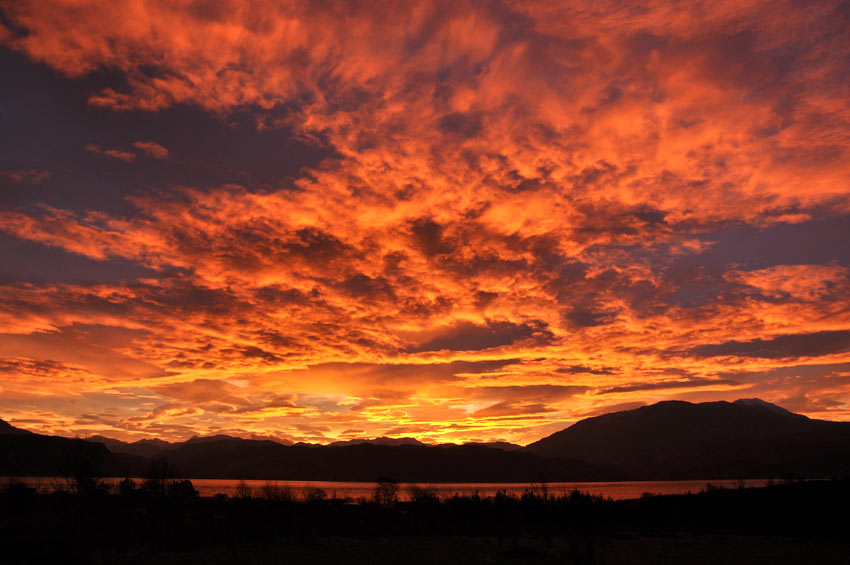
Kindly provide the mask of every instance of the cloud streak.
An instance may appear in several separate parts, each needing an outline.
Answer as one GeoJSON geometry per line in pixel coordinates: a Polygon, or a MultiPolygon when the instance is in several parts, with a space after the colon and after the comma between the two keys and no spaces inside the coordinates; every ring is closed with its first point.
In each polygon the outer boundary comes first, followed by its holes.
{"type": "Polygon", "coordinates": [[[85,146],[85,150],[97,155],[110,157],[119,160],[127,162],[133,162],[136,156],[134,153],[115,149],[105,149],[96,144],[89,144],[85,146]]]}

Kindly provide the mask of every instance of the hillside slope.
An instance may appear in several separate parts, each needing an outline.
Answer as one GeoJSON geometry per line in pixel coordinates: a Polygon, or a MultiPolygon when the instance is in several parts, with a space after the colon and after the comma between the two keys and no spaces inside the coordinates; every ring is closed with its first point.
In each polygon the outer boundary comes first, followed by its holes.
{"type": "Polygon", "coordinates": [[[754,477],[774,477],[792,474],[811,476],[850,475],[850,423],[814,420],[757,399],[743,399],[733,402],[711,402],[695,404],[681,401],[666,401],[632,410],[612,413],[583,420],[561,431],[527,446],[528,451],[544,457],[569,457],[616,469],[629,479],[685,479],[754,477]]]}

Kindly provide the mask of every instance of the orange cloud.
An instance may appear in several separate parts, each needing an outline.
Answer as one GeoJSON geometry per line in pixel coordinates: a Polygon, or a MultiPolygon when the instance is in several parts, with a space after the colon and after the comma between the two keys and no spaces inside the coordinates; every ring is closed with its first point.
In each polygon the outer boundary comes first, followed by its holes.
{"type": "MultiPolygon", "coordinates": [[[[194,106],[225,120],[247,113],[259,131],[287,128],[304,143],[326,146],[331,157],[276,186],[164,186],[132,192],[129,211],[82,210],[50,205],[0,209],[0,230],[15,238],[60,249],[98,262],[127,261],[148,269],[146,277],[114,283],[0,283],[1,350],[21,373],[52,375],[44,363],[61,362],[87,411],[86,426],[119,434],[241,433],[323,441],[358,435],[413,434],[430,441],[493,438],[528,441],[602,408],[683,396],[729,398],[753,392],[815,412],[850,418],[847,388],[833,367],[850,361],[845,338],[850,326],[847,260],[769,259],[762,248],[741,259],[721,240],[736,229],[769,234],[850,213],[850,116],[845,63],[850,51],[839,11],[828,4],[718,3],[696,7],[650,2],[626,10],[612,3],[338,5],[334,10],[287,2],[153,3],[127,0],[108,3],[21,2],[5,7],[1,43],[83,85],[90,73],[107,68],[122,78],[89,93],[88,105],[130,117],[194,106]],[[764,385],[775,373],[804,363],[823,368],[820,374],[764,385]],[[101,394],[128,397],[111,416],[98,413],[101,394]],[[103,339],[109,330],[116,327],[116,339],[83,348],[83,336],[103,339]]],[[[79,413],[52,399],[44,425],[69,430],[79,413]]],[[[170,151],[152,140],[132,144],[153,159],[167,160],[170,151]]],[[[131,162],[136,154],[89,144],[87,151],[131,162]]],[[[34,394],[33,387],[2,380],[3,393],[34,394]]]]}

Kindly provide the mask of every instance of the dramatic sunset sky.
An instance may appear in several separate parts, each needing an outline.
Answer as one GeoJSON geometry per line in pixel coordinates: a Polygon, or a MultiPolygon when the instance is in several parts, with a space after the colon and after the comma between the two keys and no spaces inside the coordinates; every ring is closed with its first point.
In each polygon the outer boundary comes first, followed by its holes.
{"type": "Polygon", "coordinates": [[[696,401],[759,397],[813,417],[850,421],[850,6],[847,2],[719,1],[693,2],[364,2],[0,0],[0,418],[39,433],[173,439],[217,433],[316,442],[386,435],[435,442],[482,440],[534,441],[583,417],[671,398],[696,401]]]}

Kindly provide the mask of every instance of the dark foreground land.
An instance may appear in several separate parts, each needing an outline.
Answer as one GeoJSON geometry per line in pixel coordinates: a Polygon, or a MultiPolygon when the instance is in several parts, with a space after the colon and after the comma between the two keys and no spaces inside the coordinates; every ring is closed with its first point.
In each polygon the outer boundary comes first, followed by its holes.
{"type": "Polygon", "coordinates": [[[711,489],[698,494],[647,497],[625,501],[611,501],[575,493],[553,497],[538,486],[521,497],[457,497],[441,501],[425,488],[413,493],[411,502],[397,502],[390,483],[372,500],[355,502],[325,498],[318,492],[293,498],[290,493],[273,489],[229,501],[195,497],[185,484],[168,494],[125,490],[125,494],[42,494],[21,486],[11,486],[0,494],[0,563],[304,563],[608,563],[850,563],[847,510],[850,505],[850,480],[787,483],[763,488],[711,489]]]}

